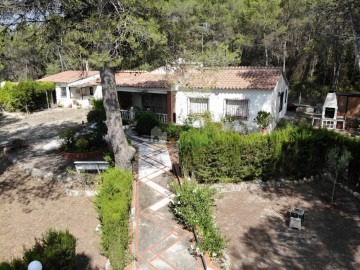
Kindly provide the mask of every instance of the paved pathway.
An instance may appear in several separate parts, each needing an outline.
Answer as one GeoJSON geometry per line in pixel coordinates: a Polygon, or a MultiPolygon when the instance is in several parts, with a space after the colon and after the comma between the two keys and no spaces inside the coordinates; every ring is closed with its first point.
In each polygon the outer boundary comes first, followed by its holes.
{"type": "Polygon", "coordinates": [[[162,270],[172,269],[197,270],[203,269],[200,260],[197,260],[189,253],[190,241],[193,236],[190,232],[186,231],[173,220],[173,216],[169,209],[168,205],[173,194],[169,190],[169,182],[173,176],[170,172],[172,165],[167,148],[165,143],[152,143],[146,139],[137,137],[133,137],[133,145],[137,147],[139,154],[138,175],[136,191],[135,250],[136,261],[132,265],[133,270],[157,269],[162,270]]]}

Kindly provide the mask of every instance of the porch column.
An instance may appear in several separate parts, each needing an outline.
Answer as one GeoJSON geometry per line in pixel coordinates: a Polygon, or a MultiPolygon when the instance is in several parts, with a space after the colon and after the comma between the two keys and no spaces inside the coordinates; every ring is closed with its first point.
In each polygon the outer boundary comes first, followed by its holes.
{"type": "Polygon", "coordinates": [[[173,115],[175,111],[175,93],[171,91],[167,91],[167,121],[170,123],[176,122],[176,118],[174,122],[173,115]]]}

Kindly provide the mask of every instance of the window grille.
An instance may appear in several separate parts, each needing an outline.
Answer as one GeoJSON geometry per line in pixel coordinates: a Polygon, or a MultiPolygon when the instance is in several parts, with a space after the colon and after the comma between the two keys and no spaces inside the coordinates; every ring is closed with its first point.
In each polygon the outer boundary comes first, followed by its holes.
{"type": "Polygon", "coordinates": [[[226,100],[226,110],[225,114],[226,116],[230,116],[236,119],[243,120],[248,120],[249,112],[249,100],[247,99],[243,99],[245,100],[226,100]]]}
{"type": "Polygon", "coordinates": [[[208,99],[200,98],[190,98],[190,114],[201,114],[208,110],[208,99]]]}
{"type": "Polygon", "coordinates": [[[67,96],[67,94],[66,87],[61,87],[61,96],[62,98],[66,98],[67,96]]]}
{"type": "Polygon", "coordinates": [[[280,96],[279,112],[281,112],[283,108],[284,100],[284,92],[281,92],[279,98],[280,96]]]}

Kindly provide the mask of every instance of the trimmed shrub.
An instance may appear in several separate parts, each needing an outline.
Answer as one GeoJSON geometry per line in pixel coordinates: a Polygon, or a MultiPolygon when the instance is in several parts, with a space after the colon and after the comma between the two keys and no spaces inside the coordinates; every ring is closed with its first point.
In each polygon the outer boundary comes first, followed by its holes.
{"type": "Polygon", "coordinates": [[[68,270],[77,269],[76,264],[76,238],[68,231],[57,231],[50,229],[43,235],[41,239],[35,239],[35,245],[29,249],[25,249],[24,255],[22,259],[14,259],[9,263],[5,262],[0,264],[0,269],[13,270],[19,270],[26,269],[28,264],[33,260],[37,260],[42,263],[43,269],[56,270],[61,269],[68,270]]]}
{"type": "Polygon", "coordinates": [[[356,168],[360,168],[360,143],[355,140],[325,129],[315,129],[303,122],[300,126],[296,127],[289,125],[277,130],[266,136],[262,136],[258,134],[242,135],[232,132],[220,132],[216,130],[207,128],[198,130],[192,130],[180,136],[179,155],[182,170],[184,174],[193,176],[199,181],[208,183],[217,182],[236,182],[246,180],[252,180],[260,176],[277,178],[282,177],[293,179],[322,173],[326,169],[325,159],[327,150],[332,146],[347,147],[354,158],[350,163],[348,169],[349,173],[348,180],[356,185],[360,176],[360,171],[356,168]]]}
{"type": "Polygon", "coordinates": [[[156,126],[160,126],[161,124],[159,120],[155,114],[151,112],[147,112],[139,111],[136,113],[136,117],[137,123],[135,129],[138,133],[140,135],[149,135],[151,134],[151,130],[156,126]]]}
{"type": "Polygon", "coordinates": [[[263,174],[266,162],[269,156],[269,150],[267,137],[259,134],[241,135],[235,132],[222,132],[220,128],[213,125],[207,125],[204,129],[198,130],[192,130],[180,136],[179,151],[180,162],[182,171],[187,175],[191,175],[201,182],[209,183],[220,182],[230,182],[246,180],[250,180],[263,174]]]}
{"type": "Polygon", "coordinates": [[[133,177],[130,172],[120,170],[116,168],[109,168],[108,170],[102,173],[102,182],[95,200],[95,207],[98,213],[102,227],[101,243],[105,255],[108,256],[111,262],[113,269],[124,269],[128,261],[127,251],[129,242],[129,217],[132,195],[132,187],[133,177]]]}

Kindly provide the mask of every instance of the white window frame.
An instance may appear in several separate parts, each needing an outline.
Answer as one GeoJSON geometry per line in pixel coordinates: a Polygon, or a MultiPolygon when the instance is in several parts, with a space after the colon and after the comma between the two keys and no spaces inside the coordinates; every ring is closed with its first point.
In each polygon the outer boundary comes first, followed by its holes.
{"type": "Polygon", "coordinates": [[[209,110],[209,99],[207,98],[189,98],[189,114],[203,114],[204,112],[209,110]]]}
{"type": "Polygon", "coordinates": [[[248,121],[249,117],[250,100],[248,99],[226,99],[225,102],[225,117],[231,117],[234,119],[244,121],[248,121]],[[234,103],[232,104],[227,104],[229,103],[234,103]]]}

